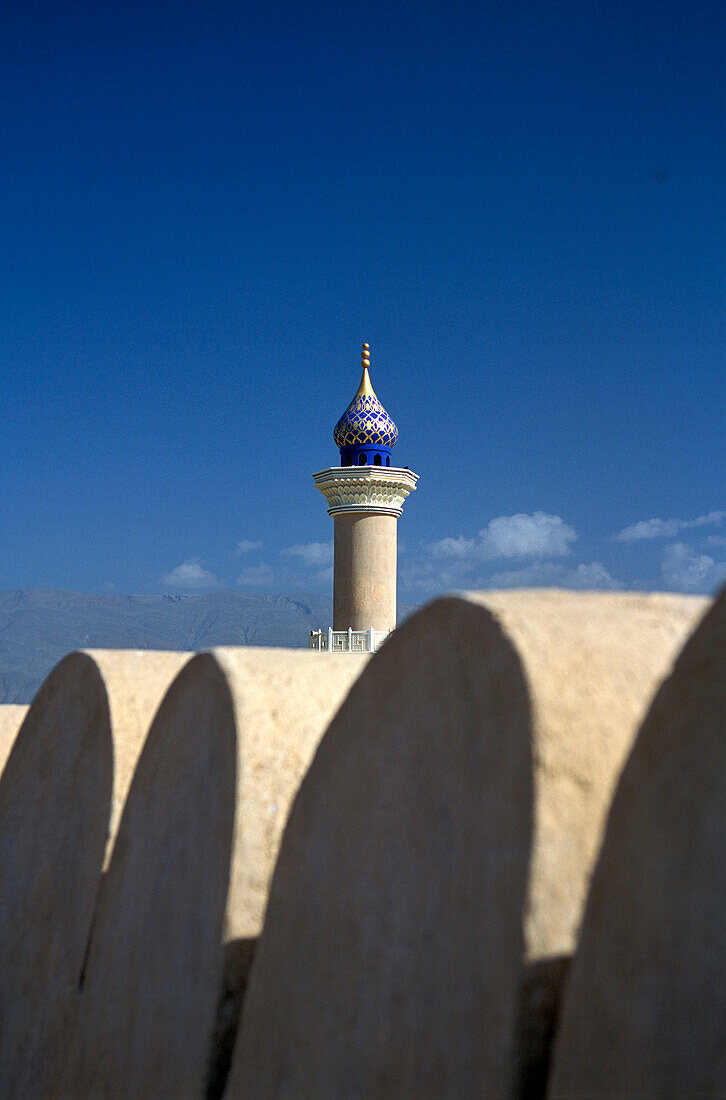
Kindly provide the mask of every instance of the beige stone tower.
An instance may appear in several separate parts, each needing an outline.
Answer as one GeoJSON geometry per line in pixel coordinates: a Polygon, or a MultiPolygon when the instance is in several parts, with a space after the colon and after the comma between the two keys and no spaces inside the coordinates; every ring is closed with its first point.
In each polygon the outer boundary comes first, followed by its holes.
{"type": "Polygon", "coordinates": [[[334,620],[327,642],[321,632],[314,632],[310,642],[320,648],[373,649],[396,626],[397,523],[405,499],[416,487],[418,476],[407,469],[391,466],[391,449],[399,436],[396,426],[377,398],[370,382],[369,345],[364,343],[362,355],[362,378],[357,393],[334,429],[334,439],[340,450],[341,464],[313,474],[314,483],[326,498],[329,514],[334,518],[334,620]]]}

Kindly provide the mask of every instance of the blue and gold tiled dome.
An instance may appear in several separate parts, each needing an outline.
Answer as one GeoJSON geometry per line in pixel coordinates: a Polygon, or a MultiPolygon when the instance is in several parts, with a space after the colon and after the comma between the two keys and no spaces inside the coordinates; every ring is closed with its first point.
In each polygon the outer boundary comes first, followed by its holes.
{"type": "Polygon", "coordinates": [[[362,360],[363,372],[361,382],[357,392],[347,409],[336,425],[333,434],[334,441],[341,451],[341,465],[390,465],[390,453],[398,438],[398,428],[379,401],[371,385],[369,374],[370,359],[369,346],[363,343],[362,360]]]}

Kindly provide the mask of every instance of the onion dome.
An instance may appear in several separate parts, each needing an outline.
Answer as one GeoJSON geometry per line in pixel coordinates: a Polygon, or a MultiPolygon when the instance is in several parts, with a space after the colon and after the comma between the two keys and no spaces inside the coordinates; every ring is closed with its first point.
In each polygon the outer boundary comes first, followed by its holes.
{"type": "Polygon", "coordinates": [[[361,357],[363,370],[360,385],[353,399],[334,429],[333,438],[340,450],[343,465],[390,464],[390,451],[397,441],[399,430],[378,399],[372,387],[369,375],[370,359],[369,345],[364,343],[361,357]]]}

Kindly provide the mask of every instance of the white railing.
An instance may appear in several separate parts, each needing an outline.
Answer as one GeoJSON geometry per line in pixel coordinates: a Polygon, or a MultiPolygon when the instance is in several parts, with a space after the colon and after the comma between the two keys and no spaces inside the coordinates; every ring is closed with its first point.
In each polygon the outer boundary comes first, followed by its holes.
{"type": "Polygon", "coordinates": [[[319,630],[310,630],[309,648],[314,650],[332,652],[375,652],[386,638],[389,632],[383,631],[377,631],[372,628],[362,631],[355,631],[351,629],[344,631],[334,631],[330,627],[327,631],[319,630]]]}

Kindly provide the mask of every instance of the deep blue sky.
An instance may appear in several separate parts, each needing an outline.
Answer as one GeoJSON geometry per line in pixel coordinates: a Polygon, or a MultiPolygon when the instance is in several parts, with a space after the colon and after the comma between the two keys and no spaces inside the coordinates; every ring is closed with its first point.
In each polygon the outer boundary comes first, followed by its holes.
{"type": "Polygon", "coordinates": [[[409,603],[449,587],[530,582],[710,591],[726,573],[724,215],[726,6],[720,1],[522,2],[194,3],[20,0],[3,5],[0,26],[0,198],[4,411],[0,447],[0,586],[127,592],[189,591],[217,584],[253,591],[327,591],[332,523],[309,475],[337,460],[330,432],[358,385],[360,343],[371,344],[373,385],[400,428],[395,461],[420,473],[420,484],[399,522],[401,597],[409,603]]]}

